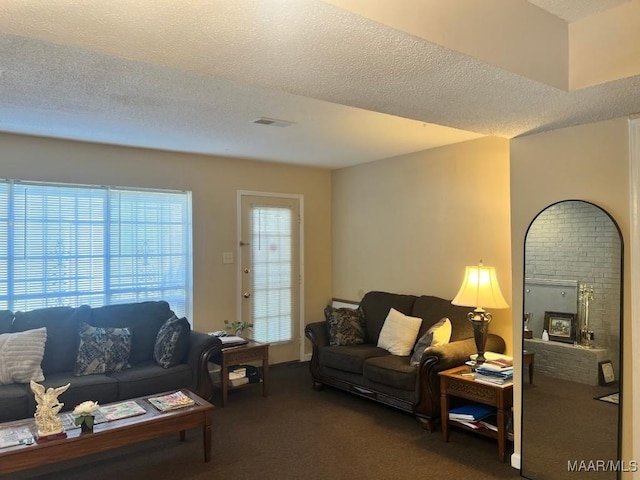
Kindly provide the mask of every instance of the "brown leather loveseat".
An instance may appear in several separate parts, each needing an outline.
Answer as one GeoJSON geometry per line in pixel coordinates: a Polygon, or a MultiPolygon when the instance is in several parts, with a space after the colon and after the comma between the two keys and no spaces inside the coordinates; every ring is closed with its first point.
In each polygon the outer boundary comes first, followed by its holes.
{"type": "MultiPolygon", "coordinates": [[[[433,296],[417,296],[373,291],[366,294],[360,303],[364,321],[365,338],[363,344],[330,346],[329,328],[326,321],[308,324],[304,332],[314,345],[310,367],[314,388],[320,390],[326,384],[414,414],[425,429],[431,430],[436,426],[440,416],[440,393],[438,372],[464,364],[477,351],[473,337],[473,331],[467,315],[470,309],[466,307],[453,306],[449,300],[433,296]],[[451,337],[448,344],[426,347],[416,367],[410,364],[410,356],[399,356],[377,346],[380,333],[391,308],[409,316],[423,318],[416,340],[417,341],[435,324],[445,317],[449,318],[451,323],[451,337]]],[[[505,351],[505,342],[500,336],[489,333],[485,350],[500,353],[505,351]]]]}

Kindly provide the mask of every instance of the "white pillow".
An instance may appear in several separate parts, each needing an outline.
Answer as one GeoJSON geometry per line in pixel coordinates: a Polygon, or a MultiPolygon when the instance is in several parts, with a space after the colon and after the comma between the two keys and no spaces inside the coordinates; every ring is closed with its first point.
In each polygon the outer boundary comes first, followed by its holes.
{"type": "Polygon", "coordinates": [[[47,336],[47,331],[45,327],[19,332],[3,334],[0,335],[0,385],[15,383],[30,383],[31,379],[37,382],[44,380],[44,376],[41,367],[47,336]]]}
{"type": "Polygon", "coordinates": [[[429,328],[421,338],[416,343],[414,352],[410,360],[410,364],[413,366],[418,366],[426,349],[432,346],[436,346],[448,344],[450,340],[452,329],[451,323],[449,319],[445,317],[440,320],[429,328]]]}
{"type": "Polygon", "coordinates": [[[411,352],[414,346],[419,329],[422,322],[421,318],[407,316],[391,307],[380,333],[377,346],[387,350],[393,355],[408,356],[411,352]]]}
{"type": "Polygon", "coordinates": [[[444,318],[432,326],[429,330],[433,332],[432,342],[430,346],[436,346],[448,344],[450,340],[452,331],[452,326],[450,321],[448,318],[444,318]]]}

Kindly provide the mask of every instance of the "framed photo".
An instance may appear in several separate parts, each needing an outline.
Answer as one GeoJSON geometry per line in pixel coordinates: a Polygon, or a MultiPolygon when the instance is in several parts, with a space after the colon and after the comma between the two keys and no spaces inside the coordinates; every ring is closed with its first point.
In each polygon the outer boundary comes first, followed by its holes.
{"type": "Polygon", "coordinates": [[[605,361],[601,361],[598,363],[599,367],[599,381],[600,385],[610,385],[615,383],[615,374],[613,368],[612,362],[609,360],[605,361]]]}
{"type": "Polygon", "coordinates": [[[573,343],[576,339],[576,314],[574,313],[554,312],[546,311],[544,319],[544,327],[548,332],[550,340],[568,343],[573,343]]]}

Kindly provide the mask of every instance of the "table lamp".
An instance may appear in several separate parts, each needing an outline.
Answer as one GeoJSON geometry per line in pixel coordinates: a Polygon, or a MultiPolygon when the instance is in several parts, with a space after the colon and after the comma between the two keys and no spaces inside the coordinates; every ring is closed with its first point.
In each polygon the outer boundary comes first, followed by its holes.
{"type": "Polygon", "coordinates": [[[481,260],[479,266],[466,266],[465,276],[462,284],[457,294],[451,303],[460,306],[476,307],[473,312],[469,312],[468,317],[473,326],[474,336],[477,351],[476,366],[485,362],[484,354],[489,324],[493,315],[483,309],[488,308],[496,309],[509,308],[501,292],[494,267],[484,266],[481,260]]]}

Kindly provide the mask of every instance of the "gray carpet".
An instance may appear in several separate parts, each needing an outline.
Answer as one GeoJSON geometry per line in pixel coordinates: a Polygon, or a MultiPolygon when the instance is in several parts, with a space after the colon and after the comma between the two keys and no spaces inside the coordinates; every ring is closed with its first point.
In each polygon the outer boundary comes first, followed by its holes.
{"type": "Polygon", "coordinates": [[[478,480],[519,478],[519,471],[497,461],[497,444],[490,439],[452,428],[449,442],[444,444],[440,431],[432,433],[423,431],[412,416],[331,388],[319,392],[312,389],[307,363],[296,363],[271,367],[271,396],[263,398],[259,387],[249,387],[231,392],[226,408],[217,408],[214,413],[213,450],[211,464],[203,463],[201,431],[187,431],[187,440],[181,443],[175,435],[75,460],[5,476],[2,480],[10,480],[30,478],[43,480],[110,479],[207,479],[218,478],[278,480],[297,479],[391,479],[395,480],[472,478],[478,480]]]}

